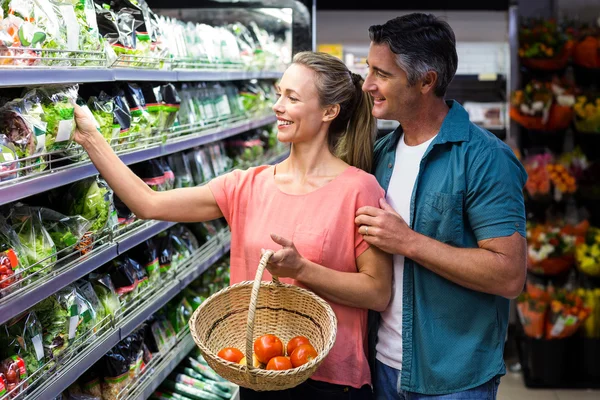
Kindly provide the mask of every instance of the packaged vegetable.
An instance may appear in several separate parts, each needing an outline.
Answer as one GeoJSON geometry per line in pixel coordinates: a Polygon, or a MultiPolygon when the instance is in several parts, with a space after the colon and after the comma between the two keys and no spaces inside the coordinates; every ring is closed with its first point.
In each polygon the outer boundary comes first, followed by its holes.
{"type": "Polygon", "coordinates": [[[42,94],[43,121],[47,123],[46,138],[46,148],[50,151],[52,151],[66,148],[72,141],[75,129],[74,112],[74,104],[77,98],[78,85],[68,87],[54,87],[39,89],[42,94]]]}
{"type": "MultiPolygon", "coordinates": [[[[0,108],[0,135],[3,135],[8,143],[12,144],[11,149],[15,151],[18,160],[19,176],[27,175],[33,172],[41,172],[47,167],[43,157],[40,155],[46,151],[45,139],[46,135],[46,124],[42,119],[43,115],[39,98],[35,96],[30,96],[24,99],[17,99],[9,102],[0,108]]],[[[8,161],[10,161],[10,155],[7,155],[8,161]]]]}
{"type": "Polygon", "coordinates": [[[80,215],[87,220],[92,222],[90,229],[93,233],[97,233],[105,229],[112,229],[116,224],[116,212],[113,207],[112,202],[113,192],[104,181],[98,178],[90,178],[76,183],[69,188],[66,202],[69,215],[80,215]]]}
{"type": "MultiPolygon", "coordinates": [[[[56,211],[46,208],[39,208],[42,223],[48,232],[56,247],[56,251],[59,252],[58,257],[61,258],[71,253],[75,250],[79,249],[76,245],[82,241],[90,228],[92,223],[79,215],[71,216],[66,216],[56,211]]],[[[91,250],[91,248],[86,250],[91,250]]]]}
{"type": "Polygon", "coordinates": [[[6,389],[10,394],[10,398],[14,398],[23,392],[28,387],[26,380],[28,375],[27,372],[27,368],[23,359],[16,355],[7,358],[0,363],[0,376],[4,377],[7,384],[6,389]]]}
{"type": "Polygon", "coordinates": [[[19,203],[11,209],[10,216],[13,228],[17,234],[20,242],[23,246],[26,259],[24,263],[28,267],[23,271],[24,276],[30,276],[36,273],[36,278],[48,274],[51,270],[57,260],[56,249],[54,242],[43,224],[39,208],[29,207],[19,203]]]}
{"type": "Polygon", "coordinates": [[[6,135],[0,134],[0,182],[10,180],[16,178],[18,174],[17,172],[18,164],[17,160],[17,156],[14,144],[9,141],[6,135]]]}
{"type": "Polygon", "coordinates": [[[169,390],[173,390],[176,394],[177,393],[181,394],[194,400],[221,400],[223,399],[219,396],[203,390],[197,389],[192,386],[188,386],[187,384],[178,383],[167,379],[164,381],[162,386],[169,390]]]}
{"type": "Polygon", "coordinates": [[[169,233],[164,231],[155,236],[154,240],[159,255],[160,273],[164,276],[170,270],[172,266],[173,256],[173,248],[171,239],[169,233]]]}
{"type": "Polygon", "coordinates": [[[12,319],[0,328],[0,358],[5,359],[15,355],[20,357],[24,360],[26,367],[27,375],[31,375],[44,365],[43,333],[42,326],[34,311],[28,311],[12,319]]]}
{"type": "Polygon", "coordinates": [[[137,292],[138,285],[137,272],[131,264],[125,259],[120,258],[112,261],[112,262],[108,270],[111,280],[115,286],[116,292],[122,304],[130,301],[137,292]]]}
{"type": "Polygon", "coordinates": [[[130,370],[130,364],[128,359],[116,349],[113,348],[103,356],[102,360],[104,365],[104,380],[102,384],[102,400],[116,400],[121,391],[131,380],[129,372],[130,370]]]}
{"type": "Polygon", "coordinates": [[[149,143],[146,140],[152,136],[152,129],[151,118],[148,113],[142,91],[138,85],[133,83],[129,83],[124,86],[125,97],[130,109],[131,115],[131,125],[129,134],[134,137],[129,140],[141,141],[143,146],[149,143]]]}
{"type": "Polygon", "coordinates": [[[20,286],[16,283],[22,278],[22,269],[27,266],[27,254],[20,242],[17,234],[4,218],[0,214],[0,297],[3,297],[11,293],[20,286]]]}
{"type": "Polygon", "coordinates": [[[150,399],[157,400],[189,400],[189,399],[176,393],[159,389],[154,392],[150,398],[150,399]]]}
{"type": "MultiPolygon", "coordinates": [[[[95,11],[94,0],[77,0],[75,7],[75,15],[80,28],[79,33],[79,50],[89,52],[101,52],[103,49],[103,44],[100,38],[98,26],[95,11]]],[[[98,55],[93,55],[94,59],[98,57],[98,55]]],[[[85,52],[82,57],[86,57],[85,52]]]]}
{"type": "Polygon", "coordinates": [[[184,295],[186,298],[194,311],[199,307],[206,298],[193,289],[189,287],[188,287],[183,291],[184,295]]]}
{"type": "Polygon", "coordinates": [[[185,365],[187,365],[200,374],[206,378],[212,380],[216,382],[227,382],[218,375],[209,367],[201,363],[195,359],[191,357],[187,357],[185,361],[185,365]]]}
{"type": "Polygon", "coordinates": [[[162,327],[155,316],[151,316],[144,327],[145,331],[145,343],[147,347],[151,353],[159,353],[165,351],[166,347],[166,335],[163,331],[162,327]]]}
{"type": "Polygon", "coordinates": [[[168,162],[172,169],[175,175],[175,188],[191,187],[194,185],[190,167],[189,162],[181,153],[179,153],[168,156],[168,162]]]}
{"type": "Polygon", "coordinates": [[[119,146],[115,150],[121,150],[136,147],[135,139],[130,133],[132,122],[131,112],[126,100],[124,91],[120,89],[116,89],[113,99],[115,105],[114,112],[114,122],[119,125],[118,142],[119,146]]]}
{"type": "MultiPolygon", "coordinates": [[[[162,129],[167,129],[171,128],[174,124],[177,118],[177,114],[180,108],[181,100],[176,89],[174,85],[170,83],[159,86],[159,92],[162,99],[163,105],[163,111],[164,121],[161,121],[161,125],[158,127],[162,129]]],[[[154,90],[156,91],[156,87],[154,90]]]]}
{"type": "Polygon", "coordinates": [[[165,178],[165,190],[170,190],[174,188],[175,186],[175,176],[168,163],[166,159],[162,157],[159,161],[164,172],[165,178]]]}
{"type": "Polygon", "coordinates": [[[228,399],[232,397],[232,395],[229,391],[225,391],[210,383],[192,377],[182,373],[174,372],[168,377],[174,382],[179,383],[195,389],[201,390],[217,396],[223,399],[228,399]]]}
{"type": "Polygon", "coordinates": [[[151,285],[155,285],[161,283],[159,256],[154,242],[152,239],[148,239],[132,249],[129,253],[133,259],[137,260],[145,269],[151,285]]]}
{"type": "Polygon", "coordinates": [[[113,140],[117,138],[121,127],[115,124],[114,117],[115,103],[113,99],[102,90],[99,95],[90,97],[87,102],[87,106],[94,118],[100,131],[109,144],[112,144],[113,140]]]}
{"type": "Polygon", "coordinates": [[[99,298],[93,288],[92,284],[88,281],[84,280],[79,280],[81,281],[76,282],[76,287],[78,292],[90,305],[92,310],[95,315],[95,321],[97,325],[99,323],[108,315],[99,298]]]}
{"type": "Polygon", "coordinates": [[[170,303],[167,307],[167,314],[170,322],[174,329],[176,333],[178,333],[187,328],[187,324],[194,310],[185,297],[180,296],[170,303]]]}
{"type": "Polygon", "coordinates": [[[94,290],[104,310],[103,315],[116,315],[120,309],[120,302],[114,286],[108,274],[97,274],[93,273],[89,276],[94,290]]]}
{"type": "MultiPolygon", "coordinates": [[[[41,301],[32,308],[39,318],[43,328],[43,340],[45,355],[48,360],[56,360],[67,347],[69,343],[70,317],[69,303],[64,295],[60,297],[56,294],[41,301]]],[[[73,293],[71,305],[74,303],[74,290],[73,293]]]]}
{"type": "Polygon", "coordinates": [[[143,266],[135,260],[127,256],[124,261],[132,266],[137,278],[138,284],[138,289],[140,290],[144,287],[150,283],[147,273],[143,266]]]}
{"type": "Polygon", "coordinates": [[[147,161],[141,162],[130,166],[131,170],[140,178],[152,189],[155,191],[162,191],[166,190],[166,181],[164,171],[161,164],[158,160],[149,160],[147,161]]]}

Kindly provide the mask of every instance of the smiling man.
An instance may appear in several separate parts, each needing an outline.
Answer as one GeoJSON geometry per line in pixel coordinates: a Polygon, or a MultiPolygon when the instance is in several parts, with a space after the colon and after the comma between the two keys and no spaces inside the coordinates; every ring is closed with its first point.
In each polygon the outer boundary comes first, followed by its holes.
{"type": "Polygon", "coordinates": [[[366,241],[394,255],[394,287],[390,304],[386,310],[373,318],[371,354],[373,358],[374,387],[377,399],[495,399],[500,377],[505,373],[503,350],[508,321],[509,299],[517,296],[523,288],[526,270],[525,214],[522,191],[527,174],[508,146],[487,131],[471,123],[465,109],[455,101],[445,101],[444,95],[457,69],[456,38],[449,25],[433,16],[415,13],[370,28],[369,74],[362,88],[374,97],[373,114],[376,118],[400,121],[400,128],[378,141],[375,147],[375,173],[380,184],[386,191],[386,198],[380,201],[381,208],[365,207],[358,210],[356,221],[366,241]]]}

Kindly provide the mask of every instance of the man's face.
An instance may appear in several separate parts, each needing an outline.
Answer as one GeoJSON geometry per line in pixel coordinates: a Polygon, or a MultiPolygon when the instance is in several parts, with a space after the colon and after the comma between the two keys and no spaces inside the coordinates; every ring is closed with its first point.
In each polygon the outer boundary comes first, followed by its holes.
{"type": "Polygon", "coordinates": [[[410,113],[418,104],[420,97],[420,87],[419,83],[412,86],[409,85],[406,74],[398,65],[396,61],[397,55],[392,52],[387,44],[379,44],[371,43],[367,60],[369,67],[369,71],[362,88],[366,92],[370,93],[374,99],[374,107],[372,112],[373,116],[379,119],[402,121],[406,116],[410,117],[410,113]]]}

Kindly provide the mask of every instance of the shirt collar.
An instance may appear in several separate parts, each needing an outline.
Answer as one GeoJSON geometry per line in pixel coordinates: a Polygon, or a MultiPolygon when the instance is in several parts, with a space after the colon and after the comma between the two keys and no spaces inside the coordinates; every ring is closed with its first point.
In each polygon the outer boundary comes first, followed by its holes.
{"type": "MultiPolygon", "coordinates": [[[[454,100],[445,101],[449,108],[449,112],[444,119],[439,132],[433,144],[452,142],[450,143],[458,142],[469,141],[470,137],[469,128],[469,116],[464,107],[454,100]]],[[[398,128],[394,131],[391,145],[395,148],[398,144],[399,140],[403,132],[402,126],[398,126],[398,128]]]]}

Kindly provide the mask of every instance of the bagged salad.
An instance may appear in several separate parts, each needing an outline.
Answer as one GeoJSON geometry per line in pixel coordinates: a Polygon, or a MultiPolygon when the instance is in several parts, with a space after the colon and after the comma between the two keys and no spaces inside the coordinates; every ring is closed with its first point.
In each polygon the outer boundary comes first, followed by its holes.
{"type": "Polygon", "coordinates": [[[18,164],[17,159],[17,155],[14,144],[8,140],[7,136],[3,134],[0,134],[0,182],[10,180],[16,178],[18,174],[17,172],[18,164]]]}
{"type": "Polygon", "coordinates": [[[116,400],[122,389],[131,381],[130,374],[130,360],[123,355],[116,346],[104,355],[102,360],[103,364],[104,378],[102,385],[102,400],[116,400]]]}
{"type": "Polygon", "coordinates": [[[132,264],[128,262],[128,259],[119,258],[112,261],[109,267],[108,272],[113,283],[121,304],[124,304],[131,301],[137,293],[138,287],[138,276],[137,272],[132,264]]]}
{"type": "Polygon", "coordinates": [[[20,356],[14,355],[7,358],[0,362],[0,389],[3,385],[5,392],[2,394],[9,393],[10,398],[14,398],[18,395],[24,392],[28,385],[26,381],[28,376],[25,362],[20,356]]]}
{"type": "Polygon", "coordinates": [[[22,273],[26,276],[37,274],[36,278],[50,273],[57,260],[56,247],[50,235],[43,224],[40,209],[27,206],[19,203],[11,209],[10,218],[12,222],[12,227],[17,234],[20,242],[24,249],[26,270],[22,273]]]}
{"type": "Polygon", "coordinates": [[[90,231],[96,234],[106,229],[111,230],[116,224],[116,212],[114,209],[112,199],[113,193],[105,181],[98,178],[90,178],[73,184],[68,190],[66,202],[66,207],[68,215],[80,215],[92,223],[90,231]]]}
{"type": "Polygon", "coordinates": [[[15,356],[19,356],[25,364],[27,375],[31,375],[44,365],[43,331],[41,323],[33,311],[28,311],[12,319],[4,325],[0,327],[0,359],[6,359],[15,356]]]}
{"type": "Polygon", "coordinates": [[[119,125],[118,142],[119,146],[116,149],[117,151],[136,147],[137,145],[135,141],[135,135],[130,136],[132,127],[132,120],[131,111],[127,102],[125,99],[125,95],[123,90],[117,89],[113,98],[115,104],[114,113],[114,122],[119,125]]]}
{"type": "Polygon", "coordinates": [[[178,333],[186,329],[188,325],[188,321],[193,313],[193,308],[186,298],[185,296],[179,296],[175,300],[169,303],[167,307],[167,315],[170,322],[175,332],[178,333]]]}
{"type": "Polygon", "coordinates": [[[139,141],[140,139],[143,141],[142,145],[148,144],[148,142],[143,140],[150,138],[153,134],[151,117],[147,110],[145,99],[141,89],[136,83],[126,83],[124,89],[125,97],[130,109],[131,117],[130,135],[134,137],[129,139],[132,140],[139,141]]]}
{"type": "Polygon", "coordinates": [[[90,276],[90,281],[104,311],[98,313],[101,315],[116,315],[120,309],[120,304],[118,295],[110,277],[108,274],[100,274],[92,273],[90,276]]]}
{"type": "MultiPolygon", "coordinates": [[[[69,345],[69,332],[70,318],[69,303],[64,295],[55,294],[43,300],[34,306],[33,310],[39,318],[43,329],[43,341],[45,356],[48,360],[56,360],[69,345]]],[[[73,304],[74,300],[74,294],[71,298],[73,304]]]]}
{"type": "Polygon", "coordinates": [[[173,256],[173,248],[170,235],[168,231],[163,231],[154,237],[155,244],[158,252],[160,268],[160,272],[163,277],[172,268],[173,256]]]}
{"type": "Polygon", "coordinates": [[[161,164],[158,160],[152,159],[153,160],[144,161],[130,166],[130,169],[140,178],[152,189],[155,191],[162,191],[166,190],[166,176],[161,164]]]}
{"type": "Polygon", "coordinates": [[[145,269],[146,272],[149,279],[149,283],[153,285],[160,284],[161,280],[160,271],[160,266],[158,254],[154,241],[152,239],[148,239],[132,249],[129,253],[133,259],[137,260],[145,269]]]}
{"type": "Polygon", "coordinates": [[[71,253],[77,249],[76,245],[84,239],[92,223],[79,215],[71,216],[66,216],[56,211],[46,208],[39,208],[42,223],[52,239],[56,247],[56,251],[59,252],[58,257],[61,258],[71,253]]]}
{"type": "Polygon", "coordinates": [[[43,115],[43,120],[46,124],[46,130],[45,143],[48,151],[60,150],[67,148],[72,144],[73,136],[76,128],[74,118],[74,105],[77,99],[78,85],[68,87],[52,87],[41,89],[34,89],[41,92],[43,115]]]}
{"type": "Polygon", "coordinates": [[[108,143],[112,144],[113,139],[117,139],[120,129],[119,125],[114,122],[114,114],[115,104],[113,99],[102,90],[97,96],[90,96],[86,103],[82,99],[78,99],[78,103],[87,114],[96,122],[96,126],[108,143]]]}

